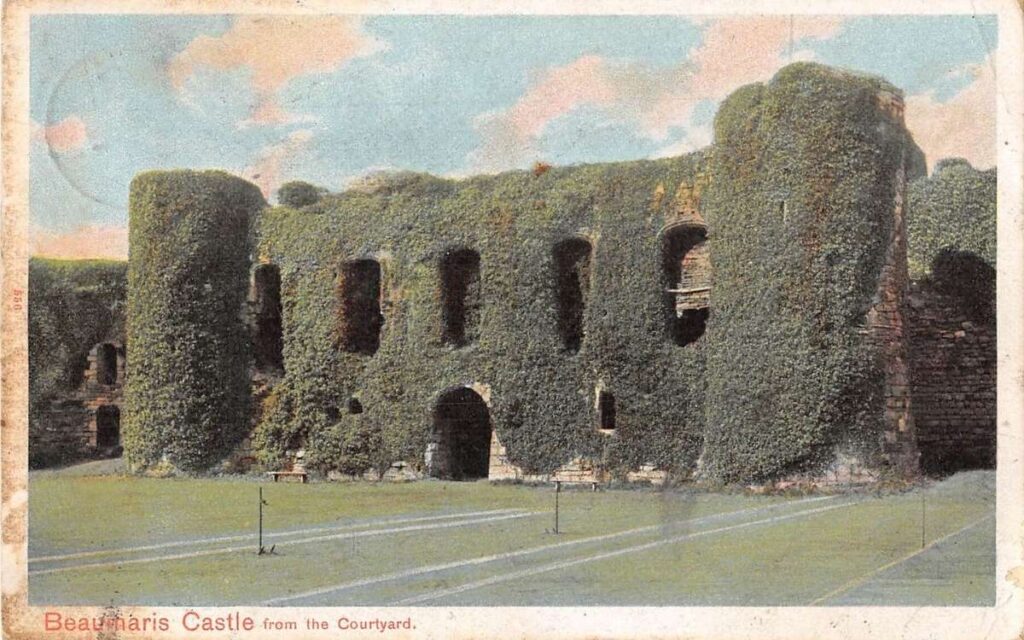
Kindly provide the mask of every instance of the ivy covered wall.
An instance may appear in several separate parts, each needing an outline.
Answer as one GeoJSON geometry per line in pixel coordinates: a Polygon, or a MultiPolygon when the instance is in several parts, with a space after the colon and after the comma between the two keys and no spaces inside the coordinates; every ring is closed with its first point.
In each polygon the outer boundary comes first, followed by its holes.
{"type": "Polygon", "coordinates": [[[376,178],[338,195],[310,189],[267,209],[253,186],[221,173],[144,173],[132,184],[129,341],[130,345],[126,451],[134,465],[149,465],[164,457],[189,470],[210,465],[246,432],[250,415],[260,416],[252,444],[265,464],[279,465],[301,447],[311,468],[359,473],[401,460],[422,466],[438,399],[453,388],[471,386],[485,394],[492,424],[512,463],[529,473],[549,472],[579,455],[621,472],[647,464],[678,473],[692,472],[701,458],[707,475],[730,482],[818,471],[844,450],[876,465],[885,410],[881,354],[865,326],[895,232],[893,209],[901,194],[899,171],[922,163],[901,122],[899,92],[882,81],[802,62],[785,68],[770,83],[741,88],[722,105],[715,124],[714,147],[676,158],[514,172],[455,181],[409,173],[376,178]],[[677,339],[666,325],[665,229],[683,208],[677,197],[708,181],[696,219],[703,215],[713,274],[707,334],[692,342],[677,339]],[[248,288],[249,256],[279,272],[284,372],[254,414],[248,408],[251,350],[239,316],[248,288]],[[614,429],[598,429],[600,404],[614,407],[614,429]],[[559,290],[580,284],[579,298],[559,305],[559,290]],[[571,261],[555,250],[574,239],[571,261]],[[453,333],[452,308],[467,314],[453,333]]]}
{"type": "Polygon", "coordinates": [[[90,349],[100,342],[124,343],[127,263],[101,260],[60,260],[33,257],[29,262],[28,348],[30,465],[37,466],[67,461],[80,454],[80,439],[65,438],[50,409],[51,404],[68,398],[82,382],[90,349]]]}
{"type": "Polygon", "coordinates": [[[646,461],[674,471],[691,469],[699,453],[703,419],[701,346],[679,348],[664,333],[659,231],[674,204],[670,195],[683,180],[692,180],[704,156],[692,155],[672,159],[586,166],[478,177],[458,182],[407,173],[298,208],[276,207],[262,214],[260,229],[260,258],[280,266],[282,279],[285,377],[266,402],[255,442],[268,462],[278,462],[286,450],[305,445],[308,465],[354,472],[400,460],[422,464],[436,400],[448,388],[476,383],[489,387],[492,422],[513,463],[530,472],[550,471],[577,455],[603,457],[610,467],[634,467],[646,461]],[[339,347],[341,324],[339,295],[346,262],[369,259],[380,262],[383,324],[378,351],[369,355],[339,347]],[[559,325],[557,244],[574,237],[586,240],[591,246],[583,313],[583,339],[577,351],[566,348],[559,325]],[[464,343],[445,341],[442,281],[444,257],[464,248],[479,253],[479,280],[473,287],[475,325],[464,343]],[[598,434],[595,395],[599,385],[616,396],[617,428],[613,434],[598,434]],[[358,399],[362,413],[347,411],[350,398],[358,399]]]}

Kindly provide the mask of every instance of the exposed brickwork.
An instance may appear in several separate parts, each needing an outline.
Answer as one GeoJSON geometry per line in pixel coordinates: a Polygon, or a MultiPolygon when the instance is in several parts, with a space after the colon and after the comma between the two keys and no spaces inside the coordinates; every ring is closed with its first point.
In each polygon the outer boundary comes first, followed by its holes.
{"type": "MultiPolygon", "coordinates": [[[[909,475],[918,472],[918,454],[910,388],[910,369],[907,356],[906,300],[909,284],[907,261],[906,219],[905,203],[907,182],[905,160],[894,177],[895,183],[892,230],[873,305],[867,315],[866,322],[868,334],[881,347],[884,364],[885,426],[882,448],[884,456],[893,469],[900,473],[909,475]]],[[[903,99],[896,94],[884,93],[879,96],[879,103],[902,127],[903,119],[903,99]]]]}
{"type": "Polygon", "coordinates": [[[705,227],[706,223],[700,211],[702,194],[709,184],[709,179],[705,173],[698,173],[693,182],[682,182],[677,188],[673,198],[673,207],[669,209],[665,221],[665,227],[681,223],[697,226],[705,227]]]}
{"type": "MultiPolygon", "coordinates": [[[[676,308],[678,316],[687,310],[707,308],[710,303],[711,267],[710,246],[706,240],[701,240],[681,256],[680,271],[680,280],[672,286],[676,294],[676,308]]],[[[666,217],[664,233],[673,228],[683,227],[705,229],[706,223],[700,211],[702,194],[707,186],[707,176],[699,173],[693,183],[683,182],[677,187],[673,200],[674,206],[670,208],[671,214],[666,217]]]]}
{"type": "Polygon", "coordinates": [[[996,330],[994,324],[970,320],[952,297],[936,290],[930,283],[922,282],[913,284],[909,307],[912,396],[922,468],[928,472],[950,471],[962,468],[994,467],[996,446],[996,330]]]}
{"type": "Polygon", "coordinates": [[[684,310],[707,308],[710,304],[711,270],[710,248],[707,241],[700,241],[684,254],[681,261],[680,269],[681,277],[678,284],[677,305],[677,314],[681,315],[684,310]]]}
{"type": "Polygon", "coordinates": [[[87,451],[90,438],[88,426],[91,417],[80,400],[66,398],[53,401],[46,410],[42,428],[33,433],[30,446],[42,450],[66,452],[70,457],[80,456],[87,451]]]}

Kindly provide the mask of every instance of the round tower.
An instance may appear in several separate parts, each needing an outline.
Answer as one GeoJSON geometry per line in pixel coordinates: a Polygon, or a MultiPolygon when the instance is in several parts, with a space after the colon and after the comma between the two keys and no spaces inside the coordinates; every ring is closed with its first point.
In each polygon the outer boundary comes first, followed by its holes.
{"type": "Polygon", "coordinates": [[[258,187],[221,171],[161,171],[141,174],[133,180],[130,191],[127,326],[128,350],[123,438],[126,459],[133,470],[144,470],[158,464],[187,471],[204,469],[228,452],[248,431],[250,416],[249,366],[251,345],[241,312],[246,299],[251,249],[250,222],[265,204],[258,187]]]}
{"type": "Polygon", "coordinates": [[[903,124],[903,102],[898,90],[882,80],[805,62],[784,67],[769,83],[741,87],[724,102],[716,117],[712,180],[702,203],[715,250],[714,318],[708,327],[707,419],[703,460],[710,475],[729,481],[769,480],[804,475],[846,481],[888,469],[907,476],[917,471],[913,423],[910,411],[903,311],[907,284],[904,202],[907,157],[913,143],[903,124]]]}

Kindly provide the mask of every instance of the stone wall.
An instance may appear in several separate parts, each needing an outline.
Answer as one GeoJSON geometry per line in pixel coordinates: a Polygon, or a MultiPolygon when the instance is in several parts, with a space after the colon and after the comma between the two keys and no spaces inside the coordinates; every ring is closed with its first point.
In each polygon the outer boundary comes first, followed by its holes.
{"type": "Polygon", "coordinates": [[[954,297],[939,291],[928,281],[913,284],[909,304],[911,384],[915,421],[923,471],[930,473],[943,473],[965,468],[993,467],[995,463],[996,438],[996,330],[993,323],[970,318],[954,297]]]}
{"type": "Polygon", "coordinates": [[[121,342],[106,342],[94,346],[89,353],[82,383],[74,392],[51,402],[45,413],[45,426],[33,441],[32,445],[54,450],[63,450],[68,460],[85,455],[119,452],[119,444],[99,447],[97,439],[98,427],[97,417],[100,410],[107,406],[109,411],[115,411],[119,416],[121,409],[125,376],[125,349],[121,342]],[[101,352],[109,348],[116,356],[116,367],[107,368],[101,352]]]}
{"type": "Polygon", "coordinates": [[[90,435],[88,428],[90,415],[80,400],[69,397],[52,400],[41,415],[41,427],[30,434],[30,449],[35,452],[46,451],[56,458],[48,461],[48,465],[58,461],[66,462],[82,457],[88,450],[90,435]]]}
{"type": "MultiPolygon", "coordinates": [[[[915,474],[919,469],[919,460],[907,358],[906,298],[909,286],[906,227],[907,151],[905,147],[903,160],[894,178],[893,225],[884,263],[872,307],[867,314],[866,323],[870,337],[879,345],[884,363],[885,427],[883,435],[882,452],[891,467],[901,474],[915,474]]],[[[880,107],[896,122],[903,125],[903,100],[899,95],[882,91],[878,97],[880,107]]]]}
{"type": "MultiPolygon", "coordinates": [[[[674,294],[676,299],[676,314],[680,317],[687,311],[709,308],[712,277],[710,247],[704,230],[699,241],[682,254],[679,269],[679,282],[671,284],[670,292],[674,294]]],[[[673,215],[666,217],[663,235],[673,229],[685,229],[706,230],[706,223],[700,211],[700,195],[707,186],[707,176],[699,173],[692,183],[683,181],[677,189],[674,200],[673,215]]]]}
{"type": "MultiPolygon", "coordinates": [[[[592,460],[580,457],[574,458],[550,474],[526,474],[518,467],[510,462],[506,453],[506,449],[499,440],[496,432],[492,431],[488,480],[493,481],[551,482],[556,481],[571,483],[606,483],[612,480],[610,473],[592,460]]],[[[632,483],[649,483],[653,485],[663,484],[669,476],[666,472],[648,464],[628,473],[625,480],[632,483]]]]}

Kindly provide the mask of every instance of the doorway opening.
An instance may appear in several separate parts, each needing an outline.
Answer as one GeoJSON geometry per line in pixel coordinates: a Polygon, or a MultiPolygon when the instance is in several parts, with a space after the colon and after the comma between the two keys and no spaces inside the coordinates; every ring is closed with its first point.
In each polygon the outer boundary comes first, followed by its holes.
{"type": "Polygon", "coordinates": [[[474,480],[488,477],[492,427],[488,407],[482,398],[473,390],[465,387],[460,387],[444,392],[435,405],[433,419],[434,427],[433,440],[435,445],[433,458],[429,465],[430,476],[454,480],[474,480]]]}
{"type": "Polygon", "coordinates": [[[120,445],[120,412],[118,407],[113,405],[103,405],[98,408],[96,414],[96,445],[98,448],[115,447],[120,445]]]}

